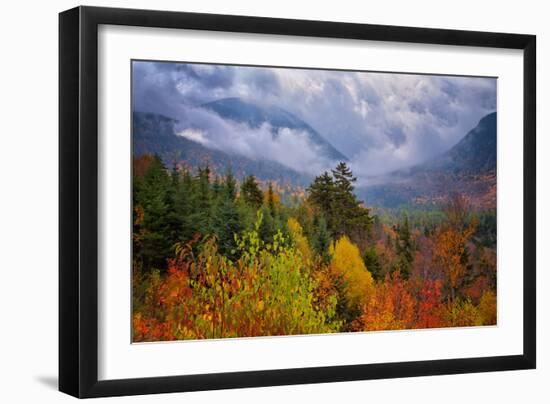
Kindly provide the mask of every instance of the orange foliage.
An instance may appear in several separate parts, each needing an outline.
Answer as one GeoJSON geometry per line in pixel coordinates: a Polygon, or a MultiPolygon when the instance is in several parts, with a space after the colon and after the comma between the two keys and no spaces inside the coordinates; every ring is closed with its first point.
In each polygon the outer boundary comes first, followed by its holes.
{"type": "Polygon", "coordinates": [[[421,280],[417,299],[414,294],[416,280],[405,280],[397,273],[392,276],[388,275],[384,281],[376,285],[375,290],[365,304],[361,316],[354,322],[354,329],[360,331],[386,330],[432,328],[450,326],[444,317],[446,310],[444,305],[440,303],[441,291],[441,285],[439,281],[421,280]]]}
{"type": "Polygon", "coordinates": [[[143,177],[145,173],[146,172],[153,162],[155,158],[153,155],[149,154],[144,154],[139,157],[135,157],[133,161],[133,174],[139,177],[143,177]]]}
{"type": "Polygon", "coordinates": [[[467,269],[467,263],[465,263],[463,258],[467,251],[467,243],[474,232],[477,225],[475,219],[471,224],[463,229],[452,226],[443,226],[439,228],[435,235],[435,241],[433,245],[433,262],[444,272],[451,294],[451,300],[455,299],[456,291],[467,269]]]}
{"type": "Polygon", "coordinates": [[[409,292],[405,281],[397,273],[393,276],[388,275],[384,281],[376,285],[373,292],[370,294],[363,307],[363,313],[354,325],[355,329],[364,331],[406,329],[407,328],[414,328],[415,313],[416,303],[414,298],[409,292]]]}
{"type": "Polygon", "coordinates": [[[480,302],[481,298],[485,291],[489,289],[489,282],[486,276],[482,275],[475,278],[467,287],[463,289],[463,293],[466,297],[471,299],[474,302],[480,302]]]}
{"type": "MultiPolygon", "coordinates": [[[[281,199],[278,193],[274,191],[273,190],[272,196],[275,207],[281,205],[281,199]]],[[[263,197],[263,202],[267,205],[269,201],[269,194],[268,192],[264,192],[263,197]]]]}
{"type": "MultiPolygon", "coordinates": [[[[268,251],[261,246],[257,249],[247,246],[247,252],[252,250],[234,263],[219,253],[214,239],[203,241],[201,253],[195,257],[190,244],[177,249],[177,258],[168,260],[168,272],[166,276],[153,275],[147,282],[150,286],[146,292],[145,305],[138,310],[134,309],[133,324],[133,341],[148,341],[238,337],[246,336],[283,335],[333,332],[338,325],[333,320],[336,300],[329,292],[319,300],[313,295],[319,288],[315,280],[305,270],[303,258],[296,250],[279,245],[268,251]]],[[[252,237],[258,242],[255,232],[252,237]]]]}

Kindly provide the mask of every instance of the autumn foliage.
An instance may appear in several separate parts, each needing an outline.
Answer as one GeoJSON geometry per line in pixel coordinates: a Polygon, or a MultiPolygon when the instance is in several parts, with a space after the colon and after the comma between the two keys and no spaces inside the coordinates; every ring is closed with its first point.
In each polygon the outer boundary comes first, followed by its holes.
{"type": "Polygon", "coordinates": [[[467,202],[458,195],[440,209],[437,216],[375,215],[354,198],[352,172],[342,163],[330,174],[326,173],[316,179],[306,197],[293,204],[285,203],[271,183],[262,188],[253,176],[245,177],[241,184],[231,173],[216,177],[207,167],[195,173],[184,167],[167,170],[156,156],[143,156],[134,160],[133,299],[133,342],[280,335],[492,325],[497,321],[495,246],[489,242],[487,219],[481,222],[468,208],[467,202]]]}

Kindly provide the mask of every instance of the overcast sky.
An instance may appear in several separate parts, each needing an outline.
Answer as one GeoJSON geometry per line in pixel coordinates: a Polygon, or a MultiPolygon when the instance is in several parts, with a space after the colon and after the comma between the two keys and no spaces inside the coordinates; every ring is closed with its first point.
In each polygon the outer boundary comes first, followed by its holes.
{"type": "Polygon", "coordinates": [[[304,120],[335,147],[349,157],[354,171],[361,176],[377,175],[425,161],[452,147],[487,114],[496,110],[496,79],[482,78],[317,70],[172,63],[133,62],[133,108],[137,111],[160,113],[180,120],[179,130],[182,135],[200,142],[209,147],[224,149],[230,148],[250,157],[272,158],[297,170],[304,166],[319,170],[324,162],[315,160],[313,145],[306,153],[303,141],[292,143],[295,137],[289,130],[274,139],[266,127],[255,129],[222,120],[214,114],[200,107],[203,103],[229,97],[239,97],[246,101],[262,106],[276,106],[286,110],[304,120]]]}

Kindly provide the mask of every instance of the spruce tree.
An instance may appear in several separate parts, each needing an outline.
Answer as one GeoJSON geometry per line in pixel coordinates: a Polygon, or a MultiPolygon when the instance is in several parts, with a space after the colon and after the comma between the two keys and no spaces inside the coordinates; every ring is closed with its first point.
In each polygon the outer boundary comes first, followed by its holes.
{"type": "Polygon", "coordinates": [[[402,276],[406,279],[408,279],[411,273],[413,258],[414,260],[414,247],[410,231],[409,221],[407,215],[404,216],[403,224],[397,224],[397,230],[396,251],[399,257],[399,266],[402,276]]]}
{"type": "Polygon", "coordinates": [[[227,198],[223,198],[218,204],[213,219],[213,231],[217,238],[219,252],[224,255],[232,259],[236,258],[234,251],[236,249],[235,234],[239,234],[243,229],[240,218],[239,212],[235,203],[235,202],[227,198]]]}
{"type": "Polygon", "coordinates": [[[145,270],[158,269],[165,269],[166,264],[165,259],[170,255],[172,243],[169,234],[170,227],[169,222],[169,200],[168,191],[171,181],[166,169],[163,164],[159,156],[155,155],[145,171],[136,191],[134,202],[134,207],[141,210],[139,244],[137,250],[134,252],[136,257],[142,263],[145,270]]]}
{"type": "Polygon", "coordinates": [[[309,196],[308,199],[312,204],[318,207],[322,214],[326,219],[328,229],[334,239],[337,239],[345,234],[355,241],[366,239],[370,230],[372,220],[368,209],[364,208],[353,193],[356,180],[351,170],[345,162],[340,162],[335,169],[332,170],[332,177],[328,172],[324,172],[321,176],[316,177],[314,181],[308,189],[309,196]]]}
{"type": "Polygon", "coordinates": [[[226,195],[228,199],[233,201],[235,200],[237,191],[236,190],[236,181],[234,176],[233,175],[231,168],[229,168],[226,173],[224,181],[224,187],[226,195]]]}
{"type": "Polygon", "coordinates": [[[273,243],[273,237],[276,232],[276,228],[273,216],[271,214],[269,208],[264,205],[261,209],[262,213],[262,219],[258,233],[261,240],[265,243],[273,243]]]}
{"type": "Polygon", "coordinates": [[[330,234],[327,227],[326,220],[321,216],[319,217],[315,217],[313,226],[314,228],[313,240],[312,245],[315,252],[321,259],[323,263],[328,263],[330,259],[329,249],[331,241],[330,234]]]}
{"type": "Polygon", "coordinates": [[[340,162],[335,169],[332,170],[332,174],[334,178],[334,182],[336,186],[342,194],[347,195],[353,195],[354,188],[354,184],[357,180],[357,178],[353,176],[352,172],[345,162],[340,162]]]}
{"type": "Polygon", "coordinates": [[[333,179],[326,170],[321,176],[317,176],[307,190],[309,195],[309,201],[318,207],[328,220],[332,214],[333,202],[335,191],[335,185],[333,179]]]}
{"type": "Polygon", "coordinates": [[[181,201],[178,200],[179,195],[180,177],[176,163],[174,162],[170,175],[170,181],[167,183],[165,195],[166,213],[166,231],[165,236],[170,246],[172,246],[179,241],[181,236],[183,223],[183,217],[178,208],[181,201]]]}
{"type": "Polygon", "coordinates": [[[268,207],[273,218],[277,217],[276,216],[276,209],[275,204],[274,193],[272,185],[270,181],[268,188],[268,197],[267,199],[268,207]]]}
{"type": "Polygon", "coordinates": [[[241,186],[241,196],[246,203],[256,209],[260,208],[263,202],[263,194],[259,187],[257,182],[254,176],[251,175],[246,177],[241,186]]]}
{"type": "Polygon", "coordinates": [[[213,197],[216,201],[217,200],[221,198],[224,191],[224,188],[218,176],[216,176],[212,184],[212,189],[213,197]]]}
{"type": "Polygon", "coordinates": [[[194,235],[197,231],[196,224],[194,221],[194,217],[196,217],[197,206],[197,202],[194,196],[195,188],[194,180],[190,171],[186,169],[180,172],[180,176],[179,185],[176,194],[176,211],[182,222],[182,227],[179,242],[186,242],[192,239],[194,235]]]}
{"type": "Polygon", "coordinates": [[[336,216],[333,229],[335,237],[339,237],[344,234],[352,236],[352,231],[356,220],[361,212],[357,209],[358,205],[358,201],[353,193],[354,188],[353,184],[356,180],[351,171],[345,162],[340,162],[332,172],[334,179],[335,189],[334,198],[334,213],[336,216]]]}
{"type": "Polygon", "coordinates": [[[213,201],[213,195],[210,184],[210,170],[208,165],[204,168],[199,168],[194,184],[193,191],[193,196],[194,202],[192,218],[193,223],[194,233],[198,233],[204,236],[211,233],[211,225],[213,201]]]}
{"type": "Polygon", "coordinates": [[[378,255],[376,252],[375,248],[371,246],[366,249],[363,258],[367,269],[372,275],[375,280],[379,281],[384,279],[384,275],[382,272],[382,267],[380,263],[378,255]]]}

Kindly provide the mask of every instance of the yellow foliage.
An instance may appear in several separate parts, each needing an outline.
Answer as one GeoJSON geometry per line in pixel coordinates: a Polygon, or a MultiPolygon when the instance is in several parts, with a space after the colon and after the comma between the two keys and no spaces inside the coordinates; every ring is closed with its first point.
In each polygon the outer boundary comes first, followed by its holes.
{"type": "Polygon", "coordinates": [[[477,307],[472,304],[470,300],[455,300],[455,301],[448,303],[446,309],[443,314],[443,317],[445,321],[445,326],[453,327],[476,326],[483,325],[483,321],[482,316],[477,307]]]}
{"type": "Polygon", "coordinates": [[[483,293],[478,308],[480,315],[482,319],[483,325],[496,325],[497,319],[497,304],[495,292],[488,290],[483,293]]]}
{"type": "Polygon", "coordinates": [[[288,227],[291,237],[295,244],[296,248],[301,254],[305,262],[311,262],[313,256],[307,238],[303,234],[303,230],[301,226],[297,220],[293,218],[289,218],[287,222],[288,227]]]}
{"type": "Polygon", "coordinates": [[[347,236],[342,236],[335,244],[331,245],[330,252],[332,259],[331,263],[334,271],[343,277],[347,283],[347,289],[346,293],[349,299],[351,304],[361,304],[369,296],[373,289],[373,279],[371,274],[367,269],[361,256],[358,247],[351,242],[347,236]]]}

